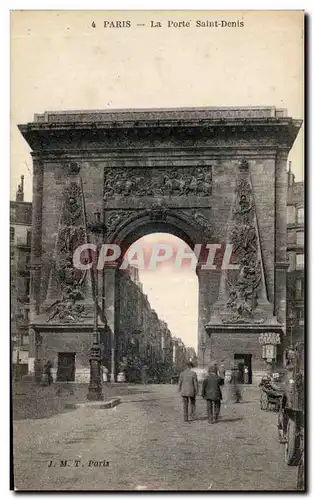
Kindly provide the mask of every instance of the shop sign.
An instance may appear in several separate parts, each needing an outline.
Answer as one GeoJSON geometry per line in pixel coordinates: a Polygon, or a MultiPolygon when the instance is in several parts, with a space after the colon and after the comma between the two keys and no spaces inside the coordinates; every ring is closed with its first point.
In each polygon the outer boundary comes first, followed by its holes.
{"type": "Polygon", "coordinates": [[[267,345],[263,345],[262,351],[262,355],[263,359],[267,359],[268,363],[269,362],[277,357],[277,349],[276,345],[268,344],[267,345]]]}
{"type": "Polygon", "coordinates": [[[266,332],[259,335],[259,342],[261,345],[272,344],[280,344],[280,333],[270,332],[266,332]]]}

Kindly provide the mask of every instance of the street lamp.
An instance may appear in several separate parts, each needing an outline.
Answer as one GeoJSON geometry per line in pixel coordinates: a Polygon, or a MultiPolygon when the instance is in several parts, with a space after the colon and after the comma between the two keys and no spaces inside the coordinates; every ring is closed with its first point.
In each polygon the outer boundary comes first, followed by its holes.
{"type": "Polygon", "coordinates": [[[273,369],[273,364],[277,357],[277,345],[281,344],[280,332],[265,332],[260,334],[259,338],[259,342],[262,347],[262,357],[265,361],[267,365],[267,371],[271,376],[273,369]]]}
{"type": "Polygon", "coordinates": [[[289,320],[290,334],[290,342],[291,348],[293,345],[293,327],[295,326],[296,322],[296,317],[294,311],[291,309],[289,313],[288,320],[289,320]]]}
{"type": "MultiPolygon", "coordinates": [[[[100,341],[100,335],[98,325],[98,273],[97,266],[99,255],[99,249],[97,244],[96,246],[96,255],[94,287],[95,291],[94,295],[95,299],[94,304],[94,317],[93,338],[90,353],[90,379],[87,396],[87,400],[94,401],[98,401],[103,400],[102,385],[102,374],[101,363],[102,359],[100,341]]],[[[100,222],[100,212],[98,211],[94,213],[95,219],[95,224],[89,227],[95,233],[99,233],[103,231],[103,226],[100,222]]]]}

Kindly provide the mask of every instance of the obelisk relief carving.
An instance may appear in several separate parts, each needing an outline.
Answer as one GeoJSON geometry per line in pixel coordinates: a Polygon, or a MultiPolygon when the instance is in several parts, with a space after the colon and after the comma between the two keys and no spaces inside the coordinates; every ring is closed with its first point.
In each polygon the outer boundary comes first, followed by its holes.
{"type": "Polygon", "coordinates": [[[220,288],[220,293],[214,315],[219,315],[221,323],[238,324],[262,324],[276,321],[272,312],[272,307],[268,300],[267,296],[257,218],[254,201],[254,197],[250,175],[248,160],[242,160],[239,166],[235,189],[234,201],[229,220],[226,241],[232,247],[232,264],[229,269],[222,270],[220,288]]]}
{"type": "Polygon", "coordinates": [[[92,317],[92,309],[86,305],[86,301],[92,303],[92,292],[90,271],[77,269],[73,265],[73,254],[78,247],[87,242],[87,232],[85,207],[82,182],[79,173],[79,166],[72,162],[68,167],[68,178],[63,193],[62,204],[55,247],[54,260],[50,273],[49,285],[45,310],[46,322],[51,323],[69,323],[84,322],[92,317]]]}

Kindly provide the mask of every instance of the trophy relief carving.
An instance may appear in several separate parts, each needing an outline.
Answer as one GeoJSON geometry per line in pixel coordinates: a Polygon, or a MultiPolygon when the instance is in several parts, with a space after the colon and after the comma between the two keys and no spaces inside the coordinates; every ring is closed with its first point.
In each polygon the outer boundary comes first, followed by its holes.
{"type": "Polygon", "coordinates": [[[260,312],[256,310],[258,305],[258,291],[262,283],[262,264],[260,259],[259,246],[259,238],[254,203],[252,187],[249,180],[248,165],[245,159],[240,164],[240,173],[236,185],[236,201],[233,209],[231,225],[230,224],[229,240],[232,244],[233,254],[233,264],[239,264],[239,270],[235,271],[231,270],[226,272],[226,279],[229,296],[223,316],[223,321],[230,323],[262,323],[265,319],[264,315],[260,312]]]}
{"type": "Polygon", "coordinates": [[[87,242],[84,215],[83,197],[81,187],[78,183],[72,182],[64,189],[62,210],[61,214],[56,246],[55,271],[55,278],[61,294],[61,299],[56,301],[53,305],[49,307],[49,311],[52,309],[48,322],[53,320],[67,323],[76,322],[84,315],[85,309],[83,304],[78,303],[84,299],[84,293],[87,271],[76,269],[73,265],[73,255],[77,247],[87,242]]]}

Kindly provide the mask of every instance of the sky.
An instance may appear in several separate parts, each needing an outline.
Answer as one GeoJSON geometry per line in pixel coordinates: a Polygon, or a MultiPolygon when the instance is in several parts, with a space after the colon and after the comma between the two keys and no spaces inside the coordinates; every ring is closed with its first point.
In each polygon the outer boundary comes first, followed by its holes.
{"type": "MultiPolygon", "coordinates": [[[[303,15],[301,11],[184,11],[116,11],[14,11],[11,16],[11,200],[14,196],[21,175],[25,175],[25,199],[30,201],[32,197],[32,163],[29,149],[16,125],[32,121],[34,114],[46,111],[91,109],[220,106],[275,106],[288,109],[288,115],[303,120],[303,15]],[[197,19],[203,22],[220,20],[242,22],[245,26],[234,28],[196,28],[197,19]],[[130,20],[131,28],[103,27],[106,21],[130,20]],[[168,21],[190,21],[190,27],[167,27],[168,21]],[[151,21],[160,23],[162,28],[151,28],[151,21]]],[[[195,346],[195,335],[192,331],[190,318],[195,318],[197,304],[193,298],[186,303],[186,283],[192,278],[185,275],[172,277],[171,295],[184,305],[185,312],[180,324],[175,324],[170,307],[161,296],[171,298],[164,290],[166,272],[161,269],[156,273],[141,277],[150,300],[160,316],[171,324],[182,339],[195,346]]],[[[301,130],[289,157],[297,180],[303,180],[303,130],[301,130]]]]}
{"type": "MultiPolygon", "coordinates": [[[[142,249],[144,260],[144,269],[139,269],[139,278],[143,286],[143,291],[148,297],[152,308],[155,309],[160,319],[166,321],[170,330],[174,336],[181,338],[186,346],[197,347],[198,302],[198,278],[194,269],[193,271],[190,260],[182,261],[186,264],[177,269],[174,265],[174,259],[169,258],[169,260],[157,264],[156,269],[148,269],[148,265],[152,254],[151,252],[154,245],[161,245],[166,244],[170,246],[174,256],[180,247],[184,248],[184,253],[192,253],[192,250],[180,239],[175,236],[164,233],[155,233],[143,237],[138,240],[130,247],[129,252],[131,252],[133,246],[142,249]]],[[[140,261],[138,253],[135,257],[140,261]]]]}

